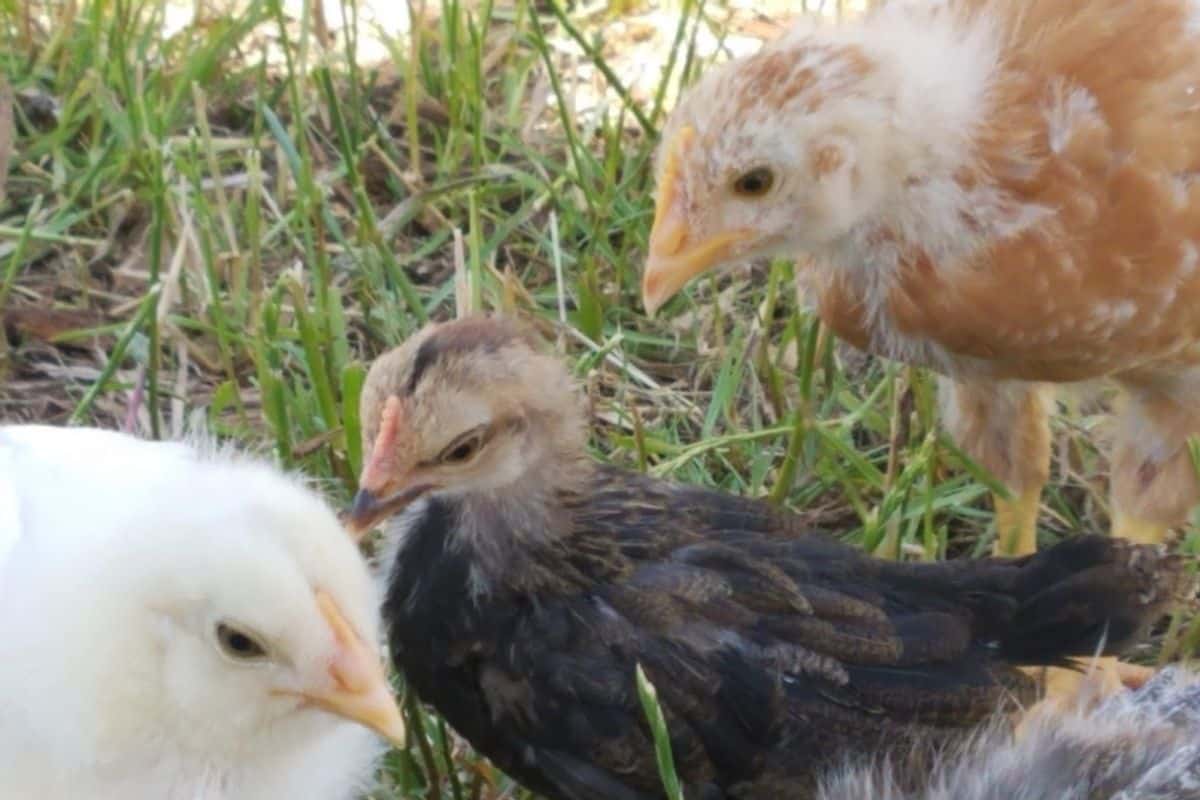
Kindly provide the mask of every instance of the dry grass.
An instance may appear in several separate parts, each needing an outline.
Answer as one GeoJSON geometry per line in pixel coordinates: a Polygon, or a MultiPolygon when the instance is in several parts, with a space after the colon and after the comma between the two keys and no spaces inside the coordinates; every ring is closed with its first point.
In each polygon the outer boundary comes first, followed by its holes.
{"type": "MultiPolygon", "coordinates": [[[[930,376],[843,349],[797,304],[791,263],[760,264],[697,285],[652,322],[641,313],[636,289],[651,214],[650,163],[657,129],[678,90],[709,60],[758,46],[799,3],[733,6],[687,1],[665,8],[632,1],[563,9],[552,2],[452,0],[409,5],[409,14],[330,1],[322,14],[298,14],[277,0],[246,0],[238,4],[0,0],[0,80],[10,83],[16,137],[7,136],[5,85],[0,93],[0,419],[95,423],[166,437],[201,424],[323,478],[335,503],[346,500],[361,462],[356,404],[366,362],[427,320],[454,314],[457,264],[472,304],[535,317],[571,361],[594,401],[596,455],[662,474],[787,503],[863,546],[918,559],[983,553],[992,538],[985,477],[937,434],[930,376]]],[[[1044,501],[1044,540],[1107,527],[1102,399],[1072,405],[1056,422],[1055,474],[1044,501]]],[[[514,790],[410,702],[416,745],[391,757],[381,797],[498,797],[514,790]]],[[[1192,626],[1180,625],[1139,655],[1143,660],[1191,646],[1192,626]]]]}

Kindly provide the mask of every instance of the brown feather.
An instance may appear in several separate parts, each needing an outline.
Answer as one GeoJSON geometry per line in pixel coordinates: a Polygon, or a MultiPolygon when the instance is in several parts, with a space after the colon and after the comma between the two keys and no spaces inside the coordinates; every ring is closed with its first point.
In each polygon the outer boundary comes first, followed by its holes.
{"type": "Polygon", "coordinates": [[[1033,384],[1112,378],[1127,392],[1112,459],[1116,533],[1160,540],[1167,526],[1181,524],[1200,497],[1200,487],[1182,442],[1200,432],[1200,62],[1200,28],[1193,0],[949,0],[943,3],[896,2],[855,24],[799,28],[755,53],[709,71],[680,101],[666,127],[659,202],[644,284],[648,304],[656,306],[694,274],[745,258],[790,251],[812,256],[804,277],[826,325],[856,347],[931,368],[947,376],[948,426],[970,455],[1019,496],[1020,508],[1029,510],[1046,478],[1049,450],[1046,410],[1033,384]],[[731,179],[750,167],[775,169],[774,190],[751,199],[731,191],[731,179]]]}

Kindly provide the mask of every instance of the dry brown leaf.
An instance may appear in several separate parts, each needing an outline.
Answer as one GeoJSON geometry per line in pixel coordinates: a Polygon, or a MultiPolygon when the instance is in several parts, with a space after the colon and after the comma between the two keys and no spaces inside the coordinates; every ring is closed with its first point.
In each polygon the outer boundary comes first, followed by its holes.
{"type": "Polygon", "coordinates": [[[32,338],[52,343],[65,334],[98,326],[104,322],[103,317],[96,312],[76,309],[49,309],[33,307],[9,308],[5,314],[5,322],[22,338],[32,338]]]}

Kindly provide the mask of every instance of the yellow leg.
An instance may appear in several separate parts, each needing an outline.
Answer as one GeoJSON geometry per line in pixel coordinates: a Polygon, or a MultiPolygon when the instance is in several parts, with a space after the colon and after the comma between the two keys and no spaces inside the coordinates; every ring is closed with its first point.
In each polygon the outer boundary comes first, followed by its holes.
{"type": "Polygon", "coordinates": [[[1036,489],[1029,489],[1019,493],[1011,500],[1006,500],[998,496],[993,497],[994,502],[997,536],[994,548],[994,554],[1000,556],[1018,556],[1037,552],[1037,519],[1040,501],[1040,486],[1036,489]]]}
{"type": "Polygon", "coordinates": [[[1114,513],[1111,535],[1142,544],[1160,544],[1166,541],[1168,534],[1168,527],[1159,523],[1150,522],[1118,511],[1114,513]]]}
{"type": "Polygon", "coordinates": [[[1044,689],[1043,699],[1023,712],[1018,712],[1018,736],[1026,724],[1044,714],[1059,714],[1074,710],[1081,710],[1112,695],[1128,689],[1139,688],[1154,675],[1155,669],[1122,662],[1112,656],[1098,658],[1078,670],[1054,667],[1022,668],[1026,673],[1041,681],[1044,689]]]}

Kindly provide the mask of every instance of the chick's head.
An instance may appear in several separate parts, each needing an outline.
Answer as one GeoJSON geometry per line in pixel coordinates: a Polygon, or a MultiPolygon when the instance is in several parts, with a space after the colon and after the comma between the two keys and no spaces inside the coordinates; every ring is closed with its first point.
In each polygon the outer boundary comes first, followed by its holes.
{"type": "Polygon", "coordinates": [[[294,747],[349,722],[364,725],[398,743],[405,733],[379,654],[378,596],[363,559],[331,510],[311,491],[268,466],[248,460],[191,452],[156,462],[139,483],[138,496],[99,496],[104,484],[55,487],[65,499],[57,503],[27,502],[23,522],[36,532],[85,525],[90,529],[70,542],[70,553],[45,552],[45,568],[28,576],[12,575],[5,596],[30,604],[21,612],[9,606],[6,674],[23,669],[28,690],[21,702],[29,719],[49,719],[48,706],[72,723],[61,733],[64,748],[76,743],[81,760],[105,760],[106,754],[171,752],[199,763],[229,764],[252,754],[294,747]]]}
{"type": "Polygon", "coordinates": [[[544,351],[532,330],[511,319],[477,316],[429,326],[374,362],[364,385],[360,413],[363,429],[364,468],[348,525],[360,533],[428,493],[453,495],[501,491],[521,481],[550,479],[552,470],[569,467],[583,458],[586,429],[580,393],[560,360],[544,351]]]}
{"type": "Polygon", "coordinates": [[[656,208],[643,280],[643,303],[651,315],[698,274],[757,257],[816,251],[835,242],[876,211],[888,195],[888,105],[882,99],[876,68],[857,48],[796,33],[755,54],[712,69],[682,96],[663,132],[657,163],[656,208]]]}

